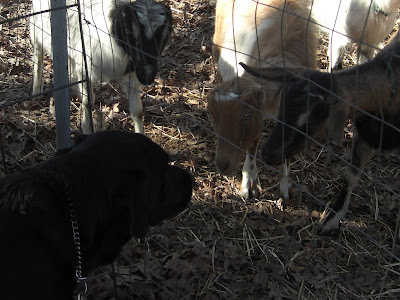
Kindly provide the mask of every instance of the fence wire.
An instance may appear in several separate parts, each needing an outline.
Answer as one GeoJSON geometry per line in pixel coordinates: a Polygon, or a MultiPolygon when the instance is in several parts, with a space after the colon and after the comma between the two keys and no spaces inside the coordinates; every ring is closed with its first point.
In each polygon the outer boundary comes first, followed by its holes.
{"type": "MultiPolygon", "coordinates": [[[[245,200],[240,190],[245,149],[226,138],[214,127],[207,109],[207,96],[213,91],[222,92],[224,87],[218,78],[221,67],[212,55],[213,47],[230,51],[238,58],[249,54],[235,47],[213,44],[216,0],[165,0],[171,9],[174,21],[172,39],[161,56],[158,74],[154,83],[140,89],[144,113],[145,134],[169,152],[173,163],[192,172],[196,182],[191,205],[176,217],[150,229],[145,240],[131,239],[112,266],[101,267],[88,277],[89,291],[85,299],[365,299],[397,299],[400,293],[400,250],[398,245],[400,210],[400,156],[396,153],[375,156],[362,171],[360,181],[353,191],[348,214],[335,235],[321,237],[316,232],[324,207],[338,196],[346,170],[350,165],[355,123],[349,118],[343,131],[343,148],[332,148],[326,140],[307,137],[307,142],[299,157],[292,160],[289,178],[293,188],[289,199],[282,202],[278,183],[283,171],[262,161],[259,149],[254,156],[258,169],[259,196],[245,200]],[[223,175],[216,171],[216,142],[219,138],[241,152],[234,174],[223,175]]],[[[46,55],[44,61],[44,92],[33,96],[31,89],[33,62],[29,33],[30,0],[0,1],[0,120],[1,174],[7,174],[26,168],[51,157],[55,152],[55,131],[51,57],[46,55]]],[[[114,129],[134,131],[134,124],[130,117],[128,102],[119,84],[94,84],[96,100],[93,112],[94,131],[114,129]]],[[[238,99],[231,102],[243,105],[244,110],[263,115],[260,147],[264,144],[279,121],[276,115],[266,115],[265,110],[238,99]]],[[[319,29],[318,36],[317,69],[329,73],[329,37],[319,29]]],[[[72,139],[81,132],[81,103],[74,95],[70,102],[72,139]]],[[[346,69],[357,64],[359,49],[354,45],[347,47],[342,67],[346,69]]],[[[385,13],[387,1],[361,1],[375,14],[385,13]]],[[[287,11],[275,5],[294,1],[257,1],[257,10],[266,5],[282,14],[287,11]]],[[[260,55],[262,41],[257,39],[258,55],[253,56],[259,64],[275,67],[280,63],[263,60],[260,55]]],[[[319,26],[344,34],[335,27],[339,18],[339,13],[332,24],[319,26]]],[[[249,31],[259,15],[253,10],[251,22],[245,26],[249,31]]],[[[268,86],[263,80],[254,79],[264,93],[268,86]]],[[[85,83],[85,78],[78,82],[70,82],[71,87],[85,83]]],[[[227,5],[226,14],[232,16],[232,4],[227,5]]],[[[241,128],[239,123],[229,129],[233,132],[241,128]]],[[[377,48],[377,53],[386,44],[387,38],[377,48]]],[[[396,21],[391,37],[399,29],[396,21]]],[[[319,23],[308,18],[303,18],[310,24],[319,23]]],[[[348,101],[334,94],[338,101],[348,101]]],[[[396,125],[384,123],[398,131],[396,125]]],[[[241,80],[236,77],[232,80],[239,84],[241,80]]],[[[76,9],[75,5],[67,5],[69,9],[76,9]]],[[[366,24],[359,24],[359,28],[367,28],[366,24]]],[[[281,27],[275,33],[282,36],[281,27]]],[[[363,83],[357,79],[357,89],[363,83]]],[[[285,79],[283,87],[291,83],[285,79]]],[[[231,1],[240,6],[242,1],[231,1]]],[[[243,0],[251,5],[255,1],[243,0]]],[[[346,4],[344,0],[333,3],[346,4]]],[[[259,27],[257,35],[263,34],[259,27]]]]}

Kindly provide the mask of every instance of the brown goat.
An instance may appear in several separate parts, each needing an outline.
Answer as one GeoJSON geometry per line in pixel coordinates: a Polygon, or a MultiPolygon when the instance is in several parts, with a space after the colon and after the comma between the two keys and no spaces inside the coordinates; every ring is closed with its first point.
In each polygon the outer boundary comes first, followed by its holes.
{"type": "MultiPolygon", "coordinates": [[[[283,0],[261,1],[243,0],[239,1],[231,0],[219,0],[216,7],[215,34],[213,40],[213,48],[214,58],[218,63],[218,76],[220,84],[210,92],[207,98],[208,104],[207,109],[210,115],[217,136],[216,163],[217,169],[224,174],[234,171],[245,152],[246,157],[242,172],[241,192],[245,199],[256,195],[259,189],[255,158],[261,136],[263,119],[267,116],[276,116],[277,112],[279,95],[283,82],[262,82],[245,73],[238,63],[243,62],[257,67],[270,65],[289,66],[306,66],[312,68],[316,67],[316,52],[318,41],[315,28],[309,20],[308,1],[283,0]]],[[[288,198],[288,189],[281,186],[281,192],[284,198],[288,198]]]]}
{"type": "Polygon", "coordinates": [[[338,228],[341,220],[346,216],[352,191],[356,184],[364,167],[376,151],[383,151],[398,150],[400,146],[400,42],[396,42],[399,35],[395,35],[384,49],[370,62],[330,74],[315,71],[296,69],[258,69],[244,66],[246,70],[255,75],[270,80],[280,81],[285,77],[292,80],[287,86],[283,94],[279,110],[278,123],[262,149],[262,158],[267,164],[274,165],[280,164],[283,158],[290,158],[304,149],[307,136],[314,138],[325,129],[328,123],[333,124],[335,120],[329,120],[331,108],[337,108],[344,113],[337,121],[337,128],[344,129],[343,119],[353,116],[356,131],[352,156],[343,187],[331,210],[325,210],[318,231],[322,236],[338,228]]]}

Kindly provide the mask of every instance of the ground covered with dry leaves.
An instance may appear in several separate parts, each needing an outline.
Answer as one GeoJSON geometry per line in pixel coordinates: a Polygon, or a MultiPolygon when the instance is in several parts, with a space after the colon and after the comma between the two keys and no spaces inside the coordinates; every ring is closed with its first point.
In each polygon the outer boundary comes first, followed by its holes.
{"type": "MultiPolygon", "coordinates": [[[[375,177],[394,190],[400,192],[400,155],[392,155],[376,158],[368,165],[353,196],[347,221],[343,222],[339,234],[332,237],[318,237],[314,231],[325,204],[337,195],[342,175],[347,166],[324,148],[314,147],[292,166],[291,178],[298,184],[297,192],[282,211],[277,207],[278,187],[277,173],[265,165],[259,168],[262,192],[257,199],[243,201],[238,192],[240,169],[233,177],[222,176],[215,172],[214,157],[215,139],[205,105],[205,96],[215,83],[215,71],[211,53],[210,41],[213,31],[215,0],[166,0],[172,9],[175,22],[172,42],[164,53],[160,76],[143,94],[146,134],[171,154],[173,163],[189,170],[195,175],[196,183],[191,205],[177,217],[151,229],[146,240],[131,240],[113,266],[106,266],[91,274],[87,299],[397,299],[400,295],[400,253],[397,229],[400,200],[376,182],[375,177]]],[[[10,22],[3,23],[0,32],[0,118],[2,149],[2,173],[15,171],[46,159],[55,152],[55,138],[52,93],[33,100],[22,101],[30,96],[32,73],[31,49],[26,17],[10,22]],[[13,101],[20,102],[12,106],[7,106],[13,101]]],[[[95,88],[99,99],[94,116],[97,130],[116,129],[134,130],[129,118],[127,101],[115,86],[107,85],[95,88]]],[[[0,22],[29,14],[29,1],[11,0],[3,4],[0,13],[0,22]]],[[[71,128],[73,137],[80,131],[79,102],[74,100],[71,104],[71,128]]],[[[352,132],[350,123],[346,133],[344,150],[337,152],[340,158],[349,159],[352,132]]],[[[322,40],[319,56],[322,68],[327,68],[326,41],[322,40]]],[[[51,60],[46,58],[46,89],[51,88],[51,60]]],[[[273,122],[265,121],[264,141],[273,126],[273,122]]],[[[352,64],[350,55],[345,64],[352,64]]]]}

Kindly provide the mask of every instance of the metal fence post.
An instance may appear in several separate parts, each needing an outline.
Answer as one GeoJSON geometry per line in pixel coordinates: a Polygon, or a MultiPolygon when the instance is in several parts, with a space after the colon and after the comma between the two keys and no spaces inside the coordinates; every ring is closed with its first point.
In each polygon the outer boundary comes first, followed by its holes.
{"type": "MultiPolygon", "coordinates": [[[[56,89],[61,86],[65,86],[69,84],[68,71],[67,37],[66,12],[66,0],[51,0],[51,29],[53,53],[54,86],[56,89]]],[[[54,92],[56,123],[56,144],[57,150],[69,147],[71,143],[70,138],[70,109],[69,102],[70,100],[69,87],[67,87],[54,92]]]]}

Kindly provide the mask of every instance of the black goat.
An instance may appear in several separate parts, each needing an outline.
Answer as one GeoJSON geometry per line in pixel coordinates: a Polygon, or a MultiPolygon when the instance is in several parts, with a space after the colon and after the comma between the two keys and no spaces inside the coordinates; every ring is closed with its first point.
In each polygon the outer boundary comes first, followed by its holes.
{"type": "Polygon", "coordinates": [[[285,75],[289,82],[282,94],[279,111],[279,121],[269,138],[262,148],[262,158],[268,165],[278,165],[286,158],[290,158],[304,149],[307,136],[316,137],[323,132],[328,123],[336,125],[334,131],[344,131],[344,122],[348,116],[355,116],[354,121],[356,131],[351,160],[352,164],[349,168],[340,194],[329,213],[323,213],[319,234],[326,234],[338,228],[340,220],[344,218],[347,212],[352,190],[357,183],[362,170],[376,151],[387,151],[400,149],[400,42],[396,41],[399,36],[395,35],[384,49],[370,62],[330,74],[301,68],[289,69],[268,68],[258,69],[243,65],[247,71],[254,75],[270,80],[281,80],[285,75]],[[337,120],[329,120],[332,108],[336,111],[337,120]]]}

